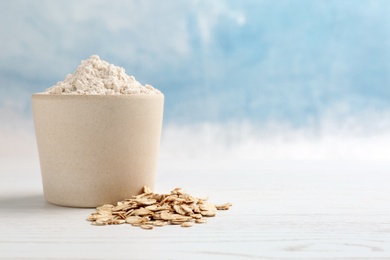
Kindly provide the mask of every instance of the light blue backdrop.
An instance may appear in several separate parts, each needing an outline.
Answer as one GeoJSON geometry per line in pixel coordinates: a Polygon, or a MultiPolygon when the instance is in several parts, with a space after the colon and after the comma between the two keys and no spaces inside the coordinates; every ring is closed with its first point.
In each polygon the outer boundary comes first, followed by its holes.
{"type": "Polygon", "coordinates": [[[358,115],[365,112],[380,113],[389,109],[390,87],[390,1],[346,0],[249,1],[79,1],[44,1],[0,0],[0,107],[5,111],[13,110],[30,118],[30,94],[44,90],[74,71],[80,61],[94,54],[100,55],[102,59],[120,66],[143,83],[149,83],[163,91],[166,96],[165,122],[185,123],[198,122],[219,122],[248,120],[252,122],[280,121],[299,126],[316,123],[325,115],[343,116],[358,115]]]}

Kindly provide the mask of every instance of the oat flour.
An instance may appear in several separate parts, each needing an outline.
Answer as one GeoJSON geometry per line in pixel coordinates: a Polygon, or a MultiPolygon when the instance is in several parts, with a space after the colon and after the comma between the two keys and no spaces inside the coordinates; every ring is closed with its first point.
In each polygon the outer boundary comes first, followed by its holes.
{"type": "Polygon", "coordinates": [[[59,82],[52,87],[47,89],[43,94],[74,95],[111,95],[134,94],[161,94],[160,91],[147,84],[143,85],[136,80],[134,76],[130,76],[125,73],[125,69],[114,65],[100,59],[96,54],[87,59],[82,61],[80,65],[73,74],[67,75],[64,81],[59,82]]]}

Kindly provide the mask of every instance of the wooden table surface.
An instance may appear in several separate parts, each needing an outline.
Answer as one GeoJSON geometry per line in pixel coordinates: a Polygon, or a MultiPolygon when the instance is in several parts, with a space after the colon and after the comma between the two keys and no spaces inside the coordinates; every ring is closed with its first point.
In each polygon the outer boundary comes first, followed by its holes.
{"type": "Polygon", "coordinates": [[[128,225],[108,226],[93,226],[85,219],[94,209],[65,208],[49,204],[43,199],[38,160],[34,158],[26,159],[9,159],[2,158],[0,164],[0,259],[233,259],[390,259],[390,163],[385,161],[201,161],[194,160],[182,161],[161,161],[159,165],[155,191],[165,193],[178,186],[196,197],[208,197],[212,203],[232,202],[234,206],[228,211],[219,211],[215,218],[210,218],[208,224],[200,224],[190,228],[174,226],[145,230],[128,225]]]}

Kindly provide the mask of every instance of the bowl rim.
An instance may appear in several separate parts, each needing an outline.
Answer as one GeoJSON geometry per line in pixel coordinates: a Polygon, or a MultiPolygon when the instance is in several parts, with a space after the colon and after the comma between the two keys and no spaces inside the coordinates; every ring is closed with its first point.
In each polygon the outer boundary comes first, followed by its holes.
{"type": "Polygon", "coordinates": [[[77,94],[53,94],[39,93],[35,93],[33,94],[32,95],[32,99],[56,99],[60,100],[73,99],[160,99],[160,98],[164,99],[164,94],[162,93],[146,94],[123,94],[117,95],[87,94],[83,95],[77,94]]]}

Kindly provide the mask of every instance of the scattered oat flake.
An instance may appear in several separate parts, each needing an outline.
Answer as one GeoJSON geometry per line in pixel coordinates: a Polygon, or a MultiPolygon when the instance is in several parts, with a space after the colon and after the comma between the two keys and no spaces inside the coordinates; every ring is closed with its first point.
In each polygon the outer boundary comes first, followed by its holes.
{"type": "Polygon", "coordinates": [[[147,224],[139,226],[144,229],[150,230],[153,229],[153,226],[149,224],[147,224]]]}
{"type": "Polygon", "coordinates": [[[149,187],[145,186],[143,188],[143,193],[148,194],[152,193],[152,191],[149,187]]]}
{"type": "Polygon", "coordinates": [[[187,194],[180,188],[176,188],[169,194],[155,194],[148,186],[143,186],[143,193],[136,196],[132,196],[132,198],[117,202],[116,206],[109,204],[105,204],[96,208],[96,212],[91,213],[87,220],[98,226],[105,225],[111,225],[128,224],[150,230],[154,227],[161,227],[167,225],[179,225],[182,227],[191,227],[196,224],[207,223],[206,217],[215,217],[217,210],[227,210],[232,206],[231,202],[219,205],[215,205],[203,199],[197,198],[187,194]]]}
{"type": "Polygon", "coordinates": [[[129,216],[131,217],[127,217],[125,221],[129,224],[142,223],[142,218],[138,216],[129,216]]]}
{"type": "Polygon", "coordinates": [[[149,210],[144,208],[141,208],[134,210],[132,214],[132,215],[141,216],[146,216],[152,213],[153,212],[149,210]]]}
{"type": "Polygon", "coordinates": [[[164,211],[160,213],[160,215],[161,219],[166,220],[171,220],[172,218],[172,214],[168,212],[164,211]]]}
{"type": "Polygon", "coordinates": [[[194,222],[185,222],[181,224],[181,227],[192,227],[194,224],[194,222]]]}
{"type": "Polygon", "coordinates": [[[203,219],[197,219],[196,218],[195,223],[201,224],[202,223],[207,223],[207,219],[201,218],[203,219]]]}
{"type": "Polygon", "coordinates": [[[186,211],[179,205],[174,205],[173,207],[176,212],[177,213],[181,215],[185,215],[186,213],[186,211]]]}
{"type": "Polygon", "coordinates": [[[215,205],[215,206],[217,209],[218,210],[227,210],[233,205],[230,203],[224,203],[226,204],[219,205],[215,205]]]}
{"type": "Polygon", "coordinates": [[[163,226],[167,225],[169,223],[166,221],[157,220],[153,222],[153,225],[156,226],[160,227],[163,226]]]}
{"type": "Polygon", "coordinates": [[[202,219],[202,215],[200,214],[194,214],[190,216],[194,219],[202,219]]]}

